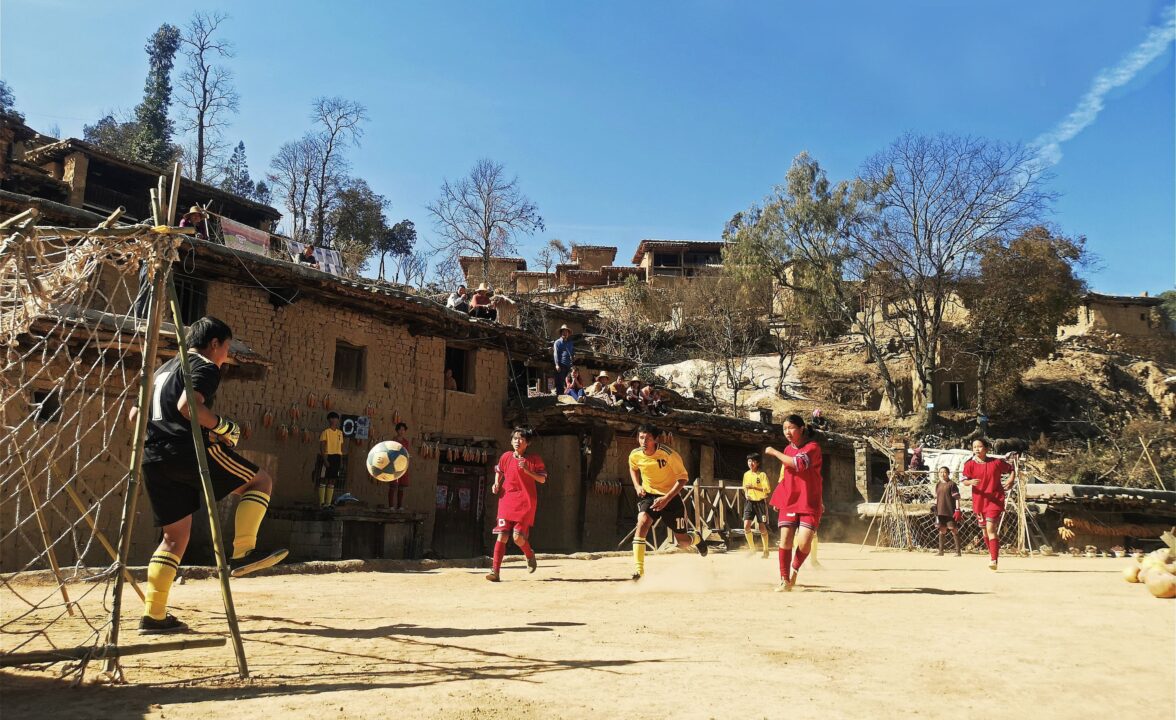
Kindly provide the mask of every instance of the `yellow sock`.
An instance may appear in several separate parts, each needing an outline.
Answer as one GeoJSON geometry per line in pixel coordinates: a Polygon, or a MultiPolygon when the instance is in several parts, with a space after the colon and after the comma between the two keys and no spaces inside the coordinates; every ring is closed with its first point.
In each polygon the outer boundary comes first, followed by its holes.
{"type": "Polygon", "coordinates": [[[819,544],[818,537],[814,534],[812,541],[809,556],[809,560],[812,565],[819,565],[818,552],[819,544]]]}
{"type": "Polygon", "coordinates": [[[326,485],[322,484],[317,485],[318,501],[320,507],[325,506],[325,501],[326,485]]]}
{"type": "Polygon", "coordinates": [[[761,537],[763,545],[763,553],[764,557],[767,557],[769,553],[769,536],[766,528],[762,530],[761,537]]]}
{"type": "Polygon", "coordinates": [[[632,547],[637,573],[643,576],[644,572],[644,565],[646,546],[645,537],[634,537],[632,547]]]}
{"type": "Polygon", "coordinates": [[[246,492],[242,497],[236,509],[233,546],[233,559],[239,559],[255,548],[258,530],[268,507],[270,496],[262,491],[251,490],[246,492]]]}
{"type": "Polygon", "coordinates": [[[745,537],[749,550],[754,553],[757,551],[757,548],[755,540],[755,535],[754,531],[750,530],[745,530],[745,537]]]}
{"type": "Polygon", "coordinates": [[[325,501],[324,505],[331,505],[333,500],[334,488],[334,484],[327,484],[325,491],[325,501]]]}
{"type": "Polygon", "coordinates": [[[168,552],[157,550],[153,555],[148,566],[145,614],[157,620],[163,620],[166,616],[166,608],[170,589],[178,570],[180,557],[168,552]]]}

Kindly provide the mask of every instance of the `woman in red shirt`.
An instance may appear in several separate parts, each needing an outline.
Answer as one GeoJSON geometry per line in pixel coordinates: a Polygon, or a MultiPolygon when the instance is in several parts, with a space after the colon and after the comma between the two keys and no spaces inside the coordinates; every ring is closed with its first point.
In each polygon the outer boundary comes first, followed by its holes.
{"type": "Polygon", "coordinates": [[[534,523],[537,505],[536,483],[544,483],[548,477],[544,463],[538,455],[526,453],[531,433],[527,429],[516,428],[511,437],[512,451],[504,452],[495,469],[495,478],[492,491],[496,496],[500,490],[504,492],[498,504],[498,515],[494,533],[498,536],[494,548],[492,571],[485,576],[488,581],[499,582],[501,565],[505,554],[507,541],[510,536],[526,557],[529,572],[535,572],[537,565],[534,552],[528,540],[529,531],[534,523]]]}
{"type": "Polygon", "coordinates": [[[782,464],[779,482],[769,503],[778,509],[780,534],[778,551],[780,578],[776,591],[790,591],[796,583],[798,572],[811,550],[823,510],[822,493],[823,480],[821,475],[822,457],[821,449],[800,416],[794,414],[787,417],[783,422],[784,433],[790,444],[782,452],[768,446],[764,453],[779,460],[782,464]]]}
{"type": "MultiPolygon", "coordinates": [[[[990,554],[990,561],[988,567],[992,570],[997,570],[999,551],[998,527],[1005,505],[1006,494],[1016,480],[1016,468],[1003,459],[987,457],[991,446],[985,438],[979,438],[974,441],[972,446],[974,457],[966,462],[962,469],[963,485],[972,487],[973,512],[984,530],[990,554]],[[1011,475],[1007,483],[1001,482],[1004,475],[1011,475]]],[[[1011,453],[1007,456],[1011,459],[1016,457],[1016,453],[1011,453]]]]}

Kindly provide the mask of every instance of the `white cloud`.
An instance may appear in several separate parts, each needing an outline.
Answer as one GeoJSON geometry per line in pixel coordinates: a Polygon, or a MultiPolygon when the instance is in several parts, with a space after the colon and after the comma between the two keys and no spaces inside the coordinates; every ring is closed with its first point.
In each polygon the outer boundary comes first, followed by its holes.
{"type": "Polygon", "coordinates": [[[1074,110],[1052,129],[1038,137],[1032,144],[1038,148],[1038,158],[1050,166],[1057,163],[1062,159],[1061,144],[1071,139],[1093,123],[1104,106],[1104,98],[1113,89],[1127,84],[1143,69],[1168,49],[1176,39],[1176,6],[1169,6],[1163,11],[1161,24],[1151,27],[1144,41],[1116,65],[1100,71],[1074,110]]]}

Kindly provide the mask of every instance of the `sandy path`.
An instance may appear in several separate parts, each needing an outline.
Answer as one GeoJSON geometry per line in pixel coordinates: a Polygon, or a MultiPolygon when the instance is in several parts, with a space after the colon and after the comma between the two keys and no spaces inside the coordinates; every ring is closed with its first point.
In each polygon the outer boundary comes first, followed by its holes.
{"type": "MultiPolygon", "coordinates": [[[[62,689],[44,676],[3,674],[3,718],[45,717],[47,702],[68,718],[231,718],[300,717],[653,718],[995,717],[1011,711],[1044,718],[1172,718],[1176,700],[1176,603],[1152,599],[1145,589],[1118,579],[1123,561],[1076,558],[1004,558],[999,574],[988,571],[982,558],[858,550],[854,545],[824,544],[821,568],[805,569],[798,592],[773,594],[775,561],[734,554],[649,556],[645,580],[629,583],[629,559],[547,560],[534,576],[510,562],[501,584],[492,585],[471,569],[249,578],[233,584],[253,678],[239,682],[229,647],[126,659],[127,686],[62,689]],[[995,661],[982,660],[981,649],[992,651],[995,661]]],[[[198,580],[174,588],[175,612],[204,634],[223,632],[216,581],[198,580]]],[[[128,641],[139,642],[129,621],[128,641]]]]}

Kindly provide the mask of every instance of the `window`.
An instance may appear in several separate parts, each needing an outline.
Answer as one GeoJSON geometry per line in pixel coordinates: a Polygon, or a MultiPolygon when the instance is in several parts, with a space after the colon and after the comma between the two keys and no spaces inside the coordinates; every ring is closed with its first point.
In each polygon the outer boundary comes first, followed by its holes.
{"type": "Polygon", "coordinates": [[[680,267],[681,265],[680,257],[678,254],[666,253],[655,253],[653,263],[654,267],[680,267]]]}
{"type": "Polygon", "coordinates": [[[475,351],[452,347],[447,347],[445,355],[445,370],[452,372],[458,391],[469,393],[475,392],[474,372],[474,365],[475,351]]]}
{"type": "Polygon", "coordinates": [[[1140,320],[1146,322],[1147,322],[1148,318],[1148,314],[1146,313],[1141,313],[1140,316],[1140,320]]]}
{"type": "Polygon", "coordinates": [[[333,383],[333,387],[338,389],[355,390],[364,390],[364,372],[365,348],[351,345],[341,340],[337,340],[335,353],[333,383]]]}
{"type": "Polygon", "coordinates": [[[55,389],[51,391],[33,391],[33,405],[35,409],[35,421],[41,423],[58,422],[61,416],[60,395],[60,391],[55,389]]]}
{"type": "Polygon", "coordinates": [[[962,409],[965,407],[964,400],[964,382],[947,382],[949,399],[949,407],[952,409],[962,409]]]}
{"type": "Polygon", "coordinates": [[[207,285],[206,281],[174,274],[174,281],[180,309],[181,321],[186,325],[190,325],[205,315],[207,304],[207,285]]]}

